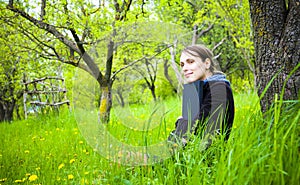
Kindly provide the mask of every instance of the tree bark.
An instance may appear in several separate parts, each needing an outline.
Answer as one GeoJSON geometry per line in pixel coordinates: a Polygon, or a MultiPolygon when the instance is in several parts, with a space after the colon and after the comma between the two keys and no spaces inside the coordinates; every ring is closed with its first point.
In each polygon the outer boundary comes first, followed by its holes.
{"type": "Polygon", "coordinates": [[[0,122],[4,121],[5,112],[4,111],[4,106],[2,102],[0,100],[0,122]]]}
{"type": "Polygon", "coordinates": [[[107,55],[106,67],[106,71],[104,77],[104,79],[100,80],[99,83],[101,91],[101,97],[100,102],[99,113],[100,119],[102,123],[108,123],[109,121],[110,115],[110,111],[112,107],[112,95],[111,91],[112,89],[113,81],[111,78],[111,72],[113,60],[114,43],[113,40],[116,34],[116,31],[114,30],[111,38],[108,44],[107,55]]]}
{"type": "Polygon", "coordinates": [[[255,57],[256,57],[255,64],[257,77],[256,77],[258,88],[258,94],[261,96],[273,77],[275,77],[270,86],[261,100],[261,106],[262,112],[266,112],[271,106],[274,100],[275,94],[279,94],[284,89],[284,99],[296,99],[298,98],[300,82],[299,83],[300,73],[298,69],[293,75],[288,78],[289,73],[298,65],[300,58],[300,2],[295,0],[290,0],[287,6],[285,0],[275,0],[271,1],[267,0],[249,0],[252,23],[254,31],[255,57]],[[282,86],[286,80],[286,87],[282,86]]]}
{"type": "Polygon", "coordinates": [[[13,113],[15,105],[15,101],[14,100],[9,102],[8,101],[2,102],[0,102],[0,122],[6,121],[9,122],[13,120],[13,113]]]}
{"type": "Polygon", "coordinates": [[[101,97],[99,111],[99,118],[101,122],[105,124],[109,122],[110,115],[110,111],[112,107],[111,85],[109,84],[102,84],[100,87],[101,93],[101,97]]]}

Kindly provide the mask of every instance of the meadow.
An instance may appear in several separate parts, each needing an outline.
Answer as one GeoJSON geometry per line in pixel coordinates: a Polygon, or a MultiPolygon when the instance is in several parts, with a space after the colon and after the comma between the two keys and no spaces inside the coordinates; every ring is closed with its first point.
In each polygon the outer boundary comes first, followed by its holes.
{"type": "MultiPolygon", "coordinates": [[[[63,110],[58,114],[56,113],[30,117],[29,119],[0,124],[0,141],[0,184],[83,184],[147,184],[151,185],[170,184],[253,184],[284,184],[297,185],[300,181],[300,143],[299,102],[286,102],[279,100],[275,102],[273,107],[267,115],[261,115],[258,98],[253,92],[235,94],[236,107],[234,124],[230,139],[226,143],[221,138],[217,138],[207,150],[199,150],[199,139],[195,139],[185,148],[179,151],[173,156],[157,163],[141,166],[134,166],[122,165],[106,159],[87,141],[79,127],[78,121],[73,110],[63,110]]],[[[173,97],[163,102],[166,112],[158,127],[149,132],[145,132],[138,129],[125,128],[121,121],[126,121],[124,112],[129,112],[140,118],[135,122],[144,125],[148,122],[158,120],[148,114],[149,110],[146,105],[136,105],[122,109],[113,109],[111,122],[107,127],[110,133],[119,140],[134,145],[142,145],[147,137],[149,143],[154,143],[166,139],[169,133],[174,127],[174,123],[180,113],[180,99],[173,97]]]]}

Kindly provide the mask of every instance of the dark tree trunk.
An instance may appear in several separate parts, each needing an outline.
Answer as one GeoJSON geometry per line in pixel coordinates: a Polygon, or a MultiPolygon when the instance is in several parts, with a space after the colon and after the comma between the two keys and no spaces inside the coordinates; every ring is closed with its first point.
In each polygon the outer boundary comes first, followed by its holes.
{"type": "Polygon", "coordinates": [[[7,121],[9,122],[13,120],[13,114],[15,105],[15,101],[11,101],[11,102],[0,103],[0,122],[7,121]]]}
{"type": "Polygon", "coordinates": [[[164,60],[164,74],[166,78],[171,86],[174,93],[175,92],[177,95],[177,90],[174,85],[174,83],[169,74],[169,67],[168,60],[164,60]]]}
{"type": "Polygon", "coordinates": [[[3,106],[2,102],[0,102],[0,122],[4,121],[5,114],[4,109],[4,104],[3,106]]]}
{"type": "Polygon", "coordinates": [[[287,82],[284,93],[284,99],[296,99],[298,98],[300,83],[300,70],[298,70],[288,79],[289,74],[298,64],[300,60],[300,2],[295,0],[290,0],[287,6],[286,0],[275,0],[271,1],[267,0],[249,0],[252,23],[254,31],[254,39],[256,55],[255,65],[257,77],[256,77],[258,88],[258,94],[261,95],[268,84],[273,77],[276,76],[274,80],[271,84],[265,95],[261,100],[261,108],[264,113],[270,108],[274,100],[275,94],[280,94],[285,80],[287,82]]]}
{"type": "Polygon", "coordinates": [[[158,100],[157,99],[155,91],[155,86],[153,83],[150,87],[151,93],[154,101],[158,100]]]}

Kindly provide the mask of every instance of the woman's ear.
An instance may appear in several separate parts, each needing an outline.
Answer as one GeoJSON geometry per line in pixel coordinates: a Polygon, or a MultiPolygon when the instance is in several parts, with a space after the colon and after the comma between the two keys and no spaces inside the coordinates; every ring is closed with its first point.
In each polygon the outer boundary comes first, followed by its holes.
{"type": "Polygon", "coordinates": [[[207,70],[210,69],[211,64],[211,60],[208,58],[206,58],[204,63],[205,63],[206,68],[207,70]]]}

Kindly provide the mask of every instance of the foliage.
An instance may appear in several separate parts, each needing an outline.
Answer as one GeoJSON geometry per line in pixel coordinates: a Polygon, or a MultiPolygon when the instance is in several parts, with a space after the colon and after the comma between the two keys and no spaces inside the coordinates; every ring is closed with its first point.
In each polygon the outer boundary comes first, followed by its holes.
{"type": "MultiPolygon", "coordinates": [[[[236,115],[232,134],[228,142],[224,142],[218,137],[209,149],[202,151],[198,151],[199,144],[197,138],[184,150],[163,162],[149,166],[130,167],[122,166],[104,159],[86,143],[77,127],[73,114],[67,111],[57,115],[46,115],[42,117],[37,117],[24,121],[16,121],[11,124],[0,124],[1,133],[0,172],[0,184],[12,184],[17,182],[41,184],[173,184],[297,184],[300,178],[298,165],[300,161],[298,148],[300,141],[298,135],[300,129],[299,124],[300,108],[294,105],[288,106],[280,111],[276,108],[271,110],[274,115],[265,119],[261,115],[257,96],[253,93],[235,94],[236,104],[236,115]]],[[[134,144],[142,141],[144,137],[157,139],[157,134],[164,138],[173,128],[174,121],[179,114],[178,109],[173,111],[166,119],[166,129],[156,131],[151,135],[146,135],[130,129],[124,130],[123,126],[116,120],[125,117],[117,114],[114,124],[109,125],[117,137],[127,143],[134,144]]],[[[143,106],[131,107],[134,114],[144,121],[148,119],[141,110],[145,110],[143,106]]],[[[179,99],[171,99],[166,102],[168,109],[178,105],[179,99]]],[[[281,100],[275,103],[288,105],[281,100]]]]}
{"type": "Polygon", "coordinates": [[[197,1],[175,0],[169,1],[165,0],[161,0],[156,3],[156,11],[159,18],[164,21],[171,22],[181,25],[189,30],[187,34],[190,38],[190,42],[184,44],[186,45],[192,43],[193,31],[196,25],[197,33],[200,37],[197,43],[205,44],[214,50],[214,55],[219,55],[218,60],[223,71],[228,74],[234,73],[243,78],[245,74],[244,71],[249,71],[253,73],[253,60],[254,48],[252,40],[249,10],[249,4],[247,0],[239,1],[232,0],[220,1],[197,1]],[[217,45],[218,47],[214,49],[217,45]]]}

